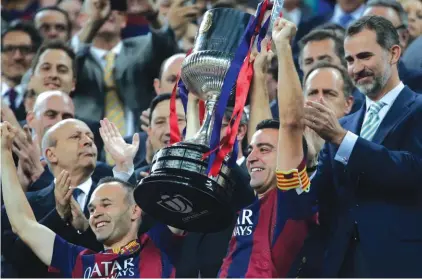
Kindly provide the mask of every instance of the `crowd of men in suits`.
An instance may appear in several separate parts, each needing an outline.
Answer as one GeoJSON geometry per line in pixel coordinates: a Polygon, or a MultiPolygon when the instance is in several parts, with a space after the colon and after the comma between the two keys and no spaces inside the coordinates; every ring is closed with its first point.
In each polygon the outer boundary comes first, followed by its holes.
{"type": "MultiPolygon", "coordinates": [[[[290,136],[299,133],[303,138],[307,173],[311,181],[310,192],[300,193],[301,198],[311,197],[318,214],[306,221],[306,235],[296,250],[290,250],[288,267],[278,263],[284,243],[272,242],[268,269],[275,268],[273,273],[255,273],[254,261],[234,257],[241,252],[235,245],[256,245],[242,240],[234,232],[243,223],[234,217],[232,226],[218,233],[186,233],[170,277],[256,277],[260,275],[282,277],[422,277],[418,264],[422,251],[422,137],[419,121],[422,116],[422,53],[419,48],[422,42],[422,2],[418,0],[321,1],[318,10],[304,1],[286,0],[283,13],[286,20],[272,36],[277,47],[253,52],[254,74],[249,95],[250,104],[244,109],[237,137],[240,149],[236,165],[231,174],[235,184],[232,205],[241,217],[256,207],[265,208],[265,194],[278,187],[275,174],[280,167],[277,153],[296,158],[278,145],[286,130],[290,136]],[[305,101],[300,123],[292,123],[286,116],[289,100],[303,97],[305,101]],[[251,267],[249,271],[240,271],[238,263],[251,267]],[[294,36],[284,34],[285,30],[294,30],[294,36]],[[291,42],[285,49],[283,41],[291,42]]],[[[15,169],[2,167],[2,184],[9,183],[2,198],[2,277],[57,277],[50,266],[58,265],[39,253],[31,243],[31,235],[16,228],[22,223],[9,219],[18,208],[11,206],[10,197],[24,193],[33,215],[23,219],[40,224],[65,241],[98,252],[105,250],[99,231],[90,220],[95,216],[91,208],[99,196],[108,194],[104,185],[118,183],[124,187],[135,184],[149,173],[154,153],[170,144],[170,99],[187,49],[191,47],[191,31],[196,30],[204,12],[212,7],[230,7],[254,13],[256,1],[198,1],[193,4],[182,1],[128,1],[127,11],[113,10],[109,0],[64,0],[50,6],[40,1],[8,1],[2,8],[2,85],[1,89],[2,153],[11,153],[15,169]],[[115,177],[107,182],[104,177],[115,177]]],[[[176,98],[177,123],[181,132],[186,128],[186,139],[199,129],[199,99],[190,93],[186,115],[180,97],[176,98]]],[[[129,227],[142,237],[155,229],[158,221],[134,209],[135,223],[129,227]]],[[[232,108],[228,108],[222,123],[222,137],[229,124],[232,108]]],[[[284,218],[271,225],[285,228],[284,218]]],[[[7,155],[1,165],[11,162],[7,155]]],[[[179,234],[174,228],[169,228],[172,233],[179,234]]]]}

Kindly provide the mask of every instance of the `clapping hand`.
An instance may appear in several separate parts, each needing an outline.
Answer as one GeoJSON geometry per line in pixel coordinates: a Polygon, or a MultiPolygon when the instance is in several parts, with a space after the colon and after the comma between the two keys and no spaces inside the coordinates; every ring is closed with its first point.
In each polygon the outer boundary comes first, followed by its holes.
{"type": "Polygon", "coordinates": [[[34,182],[41,176],[44,171],[44,166],[40,159],[41,155],[40,149],[37,141],[32,139],[31,133],[29,128],[26,124],[24,127],[24,132],[18,132],[15,138],[14,145],[12,149],[15,154],[17,155],[19,160],[17,170],[19,180],[25,192],[30,184],[34,182]]]}
{"type": "Polygon", "coordinates": [[[74,188],[71,185],[71,181],[69,171],[63,170],[59,175],[56,180],[54,189],[54,193],[56,202],[56,210],[58,214],[63,220],[67,220],[71,218],[71,209],[70,202],[74,188]]]}
{"type": "Polygon", "coordinates": [[[313,130],[322,138],[327,141],[335,144],[340,145],[343,139],[347,132],[346,130],[342,128],[333,110],[331,110],[322,97],[319,102],[307,101],[305,106],[304,115],[304,124],[313,130]]]}
{"type": "Polygon", "coordinates": [[[72,197],[70,202],[71,214],[71,223],[74,229],[75,229],[80,232],[83,232],[87,230],[89,226],[89,222],[85,216],[80,206],[76,200],[72,197]]]}
{"type": "Polygon", "coordinates": [[[13,143],[17,133],[17,129],[10,124],[10,123],[5,121],[0,124],[1,130],[1,144],[2,152],[10,152],[12,151],[13,143]]]}
{"type": "Polygon", "coordinates": [[[100,121],[101,126],[100,129],[100,134],[103,140],[104,144],[105,151],[109,153],[113,159],[116,164],[116,171],[128,172],[133,166],[133,160],[138,150],[139,146],[139,134],[135,133],[132,140],[132,144],[126,143],[114,123],[110,122],[106,117],[105,119],[100,121]]]}

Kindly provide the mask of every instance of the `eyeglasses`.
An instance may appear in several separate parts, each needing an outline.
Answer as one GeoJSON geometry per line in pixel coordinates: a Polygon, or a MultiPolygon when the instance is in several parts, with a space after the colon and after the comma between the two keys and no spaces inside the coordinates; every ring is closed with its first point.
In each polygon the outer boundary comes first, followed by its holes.
{"type": "Polygon", "coordinates": [[[18,49],[22,55],[26,55],[30,54],[34,52],[34,50],[33,46],[25,45],[6,45],[5,47],[4,45],[1,51],[6,54],[14,54],[18,49]]]}

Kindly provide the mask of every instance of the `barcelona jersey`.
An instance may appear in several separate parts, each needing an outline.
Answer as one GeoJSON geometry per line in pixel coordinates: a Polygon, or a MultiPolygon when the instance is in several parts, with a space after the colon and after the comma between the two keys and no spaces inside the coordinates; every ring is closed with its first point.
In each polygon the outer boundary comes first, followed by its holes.
{"type": "Polygon", "coordinates": [[[309,225],[313,222],[315,213],[313,206],[313,200],[310,194],[305,192],[298,194],[296,190],[283,191],[277,188],[268,191],[265,196],[260,199],[256,199],[254,203],[240,211],[229,246],[229,251],[223,262],[222,266],[219,273],[219,277],[226,278],[275,278],[286,277],[293,262],[300,251],[307,236],[309,225]]]}
{"type": "Polygon", "coordinates": [[[50,270],[60,273],[63,277],[84,278],[175,278],[175,272],[174,263],[178,256],[183,236],[178,236],[173,234],[166,225],[161,224],[157,224],[139,238],[133,246],[129,245],[124,253],[117,254],[110,251],[105,251],[100,253],[96,253],[83,247],[77,246],[67,242],[56,234],[55,240],[53,254],[50,270]],[[136,250],[132,250],[135,245],[136,250]]]}

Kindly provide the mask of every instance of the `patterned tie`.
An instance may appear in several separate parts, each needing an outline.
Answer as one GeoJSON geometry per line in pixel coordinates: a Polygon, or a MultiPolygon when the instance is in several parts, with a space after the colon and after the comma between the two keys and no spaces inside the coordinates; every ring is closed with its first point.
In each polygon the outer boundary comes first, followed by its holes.
{"type": "Polygon", "coordinates": [[[380,124],[380,118],[378,114],[379,112],[386,104],[382,102],[378,103],[373,103],[369,108],[369,114],[365,122],[363,123],[360,135],[361,137],[370,141],[371,141],[377,129],[380,124]]]}
{"type": "MultiPolygon", "coordinates": [[[[126,136],[125,126],[124,111],[124,107],[118,96],[116,89],[114,77],[113,73],[115,56],[114,52],[108,52],[105,58],[106,60],[106,65],[104,71],[104,78],[106,94],[105,99],[105,117],[109,119],[113,123],[114,123],[119,130],[122,136],[126,136]]],[[[116,163],[106,151],[106,163],[112,166],[116,163]]]]}
{"type": "Polygon", "coordinates": [[[349,24],[353,18],[351,14],[347,13],[343,14],[340,18],[339,22],[342,27],[347,28],[349,24]]]}

